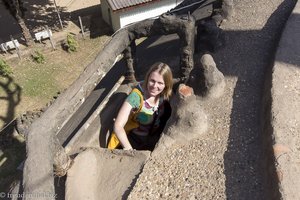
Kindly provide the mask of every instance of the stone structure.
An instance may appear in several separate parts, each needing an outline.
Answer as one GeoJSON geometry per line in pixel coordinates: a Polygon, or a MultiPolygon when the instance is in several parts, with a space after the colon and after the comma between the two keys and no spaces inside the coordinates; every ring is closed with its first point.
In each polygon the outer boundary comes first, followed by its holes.
{"type": "MultiPolygon", "coordinates": [[[[174,12],[163,14],[157,19],[148,19],[129,27],[123,29],[115,33],[110,41],[98,55],[94,61],[88,65],[84,72],[80,76],[70,87],[59,96],[56,100],[41,116],[31,124],[26,142],[27,158],[24,166],[23,179],[24,192],[30,194],[39,194],[46,193],[55,195],[53,172],[54,172],[53,165],[55,164],[56,169],[63,169],[70,163],[68,157],[57,144],[57,140],[56,135],[83,103],[105,75],[109,71],[116,61],[117,57],[125,52],[125,56],[128,61],[129,76],[130,80],[134,80],[133,74],[134,70],[134,41],[139,38],[144,37],[150,37],[156,35],[164,35],[177,33],[180,39],[180,53],[181,81],[187,81],[194,66],[194,61],[193,57],[194,51],[194,42],[196,21],[202,18],[196,18],[191,14],[181,14],[174,12]]],[[[195,96],[191,93],[182,99],[179,98],[177,103],[181,104],[176,113],[171,120],[176,122],[173,127],[178,123],[188,124],[191,135],[185,139],[191,139],[195,137],[195,131],[200,132],[204,131],[206,117],[204,113],[189,111],[193,105],[200,109],[195,103],[195,96]],[[204,120],[200,130],[195,121],[204,120]]],[[[211,1],[203,1],[203,4],[197,4],[206,14],[211,13],[209,9],[203,9],[212,4],[206,3],[211,1]]],[[[169,132],[165,135],[180,137],[180,133],[173,130],[170,125],[169,132]]],[[[65,141],[58,141],[62,144],[65,141]]],[[[208,14],[205,18],[209,17],[208,14]]]]}
{"type": "Polygon", "coordinates": [[[208,123],[207,116],[202,109],[198,103],[196,97],[192,88],[181,83],[175,95],[171,100],[172,114],[167,124],[166,125],[165,130],[156,146],[154,150],[153,155],[158,155],[165,151],[163,150],[176,142],[177,144],[181,143],[185,143],[194,139],[198,137],[202,134],[207,131],[208,127],[208,123]]]}
{"type": "Polygon", "coordinates": [[[214,98],[218,98],[219,97],[223,94],[225,87],[225,82],[224,75],[217,69],[216,64],[212,56],[208,54],[204,54],[201,59],[201,62],[203,70],[204,77],[205,87],[206,96],[214,98]]]}

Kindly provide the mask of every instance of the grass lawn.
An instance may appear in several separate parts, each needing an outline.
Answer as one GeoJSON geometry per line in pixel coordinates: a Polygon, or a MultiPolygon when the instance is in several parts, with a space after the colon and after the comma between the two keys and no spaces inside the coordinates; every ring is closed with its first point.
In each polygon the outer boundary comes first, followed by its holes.
{"type": "MultiPolygon", "coordinates": [[[[69,53],[59,48],[56,51],[39,49],[32,49],[31,52],[40,51],[45,58],[45,62],[40,64],[34,61],[30,55],[22,57],[22,60],[16,59],[5,60],[12,72],[10,76],[0,76],[0,130],[7,124],[14,119],[27,111],[31,111],[38,110],[44,107],[59,93],[69,87],[72,83],[82,72],[89,63],[93,61],[96,56],[110,37],[105,35],[100,37],[92,39],[78,40],[79,46],[76,52],[69,53]]],[[[7,190],[11,183],[23,173],[15,168],[25,159],[25,142],[13,136],[9,137],[0,134],[0,192],[7,190]]]]}
{"type": "Polygon", "coordinates": [[[69,53],[61,49],[60,48],[54,51],[49,50],[45,51],[38,49],[45,58],[45,62],[40,64],[33,61],[30,55],[26,57],[22,58],[22,60],[16,59],[6,61],[14,73],[8,77],[0,76],[0,128],[11,121],[11,120],[27,111],[31,111],[42,108],[56,96],[60,92],[67,88],[80,74],[89,63],[94,59],[101,49],[103,45],[109,38],[108,36],[103,36],[93,39],[78,40],[79,46],[77,52],[69,53]]]}

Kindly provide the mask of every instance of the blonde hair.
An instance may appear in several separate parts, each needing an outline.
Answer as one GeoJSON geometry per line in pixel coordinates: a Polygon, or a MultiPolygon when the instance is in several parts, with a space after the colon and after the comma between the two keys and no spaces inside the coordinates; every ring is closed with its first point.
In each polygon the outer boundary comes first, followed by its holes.
{"type": "Polygon", "coordinates": [[[170,68],[167,64],[160,62],[156,62],[158,63],[155,63],[151,66],[146,75],[143,83],[143,87],[146,88],[147,88],[147,84],[149,80],[149,78],[152,72],[157,71],[163,78],[165,86],[164,90],[162,91],[160,95],[164,98],[162,99],[168,100],[172,93],[173,81],[173,77],[172,72],[170,68]]]}

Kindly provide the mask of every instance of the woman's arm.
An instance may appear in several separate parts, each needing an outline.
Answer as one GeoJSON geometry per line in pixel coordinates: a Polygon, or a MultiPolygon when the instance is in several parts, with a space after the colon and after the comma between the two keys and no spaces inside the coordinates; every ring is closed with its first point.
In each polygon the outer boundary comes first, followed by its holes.
{"type": "Polygon", "coordinates": [[[128,150],[133,148],[132,147],[127,137],[124,127],[128,120],[128,118],[132,109],[132,107],[126,100],[121,107],[118,114],[114,124],[114,131],[116,134],[124,150],[128,150]]]}

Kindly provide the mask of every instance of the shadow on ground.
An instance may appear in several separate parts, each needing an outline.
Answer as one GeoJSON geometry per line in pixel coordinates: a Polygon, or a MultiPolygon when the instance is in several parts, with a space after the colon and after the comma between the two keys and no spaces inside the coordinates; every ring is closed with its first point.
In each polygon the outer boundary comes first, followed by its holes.
{"type": "MultiPolygon", "coordinates": [[[[226,181],[226,195],[228,199],[259,199],[269,195],[267,189],[263,187],[270,181],[276,180],[275,173],[271,171],[271,176],[264,174],[269,166],[264,165],[270,155],[264,154],[272,148],[271,144],[264,146],[264,140],[269,140],[272,135],[263,131],[262,100],[264,97],[264,87],[267,74],[273,65],[276,49],[285,23],[293,7],[295,2],[288,1],[284,1],[270,17],[264,27],[260,30],[238,31],[224,31],[226,43],[226,48],[212,54],[220,70],[226,76],[235,76],[237,79],[233,94],[233,105],[230,117],[231,123],[227,150],[224,155],[224,162],[226,181]]],[[[138,80],[142,80],[147,67],[157,61],[165,62],[171,66],[178,70],[179,61],[173,59],[178,55],[178,38],[175,36],[161,36],[148,39],[137,47],[137,62],[136,71],[138,80]]],[[[280,61],[293,64],[294,61],[282,60],[280,61]]],[[[271,165],[275,163],[267,163],[271,165]]]]}
{"type": "MultiPolygon", "coordinates": [[[[103,21],[101,11],[101,6],[99,1],[99,5],[89,7],[71,12],[68,11],[66,7],[55,7],[55,4],[51,1],[52,2],[46,1],[29,0],[24,2],[24,6],[27,10],[25,13],[25,24],[30,31],[33,38],[34,37],[34,33],[45,30],[46,25],[54,32],[62,31],[62,25],[65,29],[71,20],[80,30],[79,16],[81,17],[84,31],[89,33],[90,37],[93,38],[103,35],[107,34],[111,34],[111,30],[109,26],[103,21]]],[[[4,6],[0,4],[0,10],[3,16],[0,20],[0,27],[7,27],[1,30],[0,37],[0,43],[10,41],[10,34],[15,38],[13,39],[18,39],[19,43],[24,45],[25,43],[20,27],[18,25],[17,21],[13,18],[9,12],[4,6]]]]}
{"type": "Polygon", "coordinates": [[[25,159],[26,153],[24,140],[21,139],[21,140],[16,137],[15,131],[13,126],[9,126],[9,127],[0,133],[0,192],[7,192],[11,189],[16,182],[17,184],[19,179],[20,180],[23,172],[17,168],[25,159]]]}
{"type": "MultiPolygon", "coordinates": [[[[224,33],[227,41],[227,54],[216,54],[215,57],[218,63],[223,62],[219,69],[227,76],[236,76],[237,80],[233,95],[233,105],[231,115],[231,124],[227,150],[224,155],[224,161],[226,180],[226,195],[228,199],[259,199],[268,199],[268,189],[271,183],[275,192],[280,192],[274,188],[278,187],[275,174],[274,167],[272,172],[268,172],[274,163],[266,163],[269,158],[274,156],[265,152],[272,152],[272,144],[264,141],[271,141],[271,134],[264,131],[263,122],[266,120],[263,115],[263,105],[262,101],[266,94],[264,88],[265,83],[267,76],[271,73],[277,46],[283,29],[287,19],[293,8],[295,3],[291,1],[284,1],[270,17],[265,25],[261,30],[243,31],[228,31],[224,33]],[[244,44],[239,46],[233,43],[244,44]]],[[[291,61],[281,60],[285,63],[291,61]]],[[[265,89],[270,92],[270,87],[265,89]]]]}
{"type": "Polygon", "coordinates": [[[14,127],[15,123],[14,118],[15,110],[21,99],[22,90],[20,86],[14,82],[13,78],[9,76],[0,76],[0,88],[3,92],[2,91],[3,96],[0,96],[0,100],[1,104],[5,104],[7,109],[4,115],[0,117],[1,122],[5,125],[0,128],[0,184],[0,191],[6,191],[11,183],[19,177],[23,173],[15,168],[22,162],[25,157],[25,144],[21,141],[16,138],[14,134],[16,133],[14,127]],[[5,128],[6,124],[8,126],[5,128]]]}
{"type": "MultiPolygon", "coordinates": [[[[1,76],[0,79],[0,88],[3,92],[3,96],[0,96],[0,103],[6,105],[6,109],[7,108],[5,113],[4,116],[0,116],[0,120],[1,120],[3,124],[7,124],[14,120],[15,111],[16,107],[20,102],[21,100],[21,96],[22,90],[20,86],[14,82],[13,78],[9,76],[1,76]]],[[[0,129],[1,130],[3,127],[0,129]]]]}
{"type": "MultiPolygon", "coordinates": [[[[264,135],[262,121],[262,101],[264,94],[264,87],[266,74],[271,68],[279,38],[285,22],[290,12],[293,7],[292,2],[284,1],[273,14],[265,25],[262,30],[240,31],[225,31],[224,34],[227,42],[226,51],[222,51],[213,54],[217,63],[223,63],[218,66],[225,76],[236,76],[237,80],[233,95],[233,105],[231,115],[231,124],[228,142],[228,148],[224,155],[224,162],[226,181],[226,195],[228,199],[260,199],[263,195],[264,191],[263,186],[263,167],[264,158],[262,156],[266,148],[271,148],[271,146],[263,147],[263,137],[272,137],[269,135],[264,135]],[[244,44],[239,46],[234,44],[244,44]]],[[[179,67],[179,60],[173,58],[178,56],[178,37],[174,36],[169,37],[165,36],[161,36],[148,39],[137,48],[137,66],[136,68],[138,80],[142,80],[147,67],[157,61],[161,61],[175,67],[174,69],[175,73],[179,67]]],[[[73,20],[83,12],[84,10],[75,14],[73,20]]],[[[285,63],[290,61],[281,60],[285,63]]]]}
{"type": "Polygon", "coordinates": [[[84,32],[88,32],[90,36],[90,38],[95,38],[103,35],[112,34],[112,31],[108,24],[103,20],[102,15],[101,9],[101,5],[95,5],[97,6],[93,6],[83,9],[77,10],[71,13],[71,20],[76,26],[80,28],[79,15],[82,21],[83,27],[84,32]]]}

